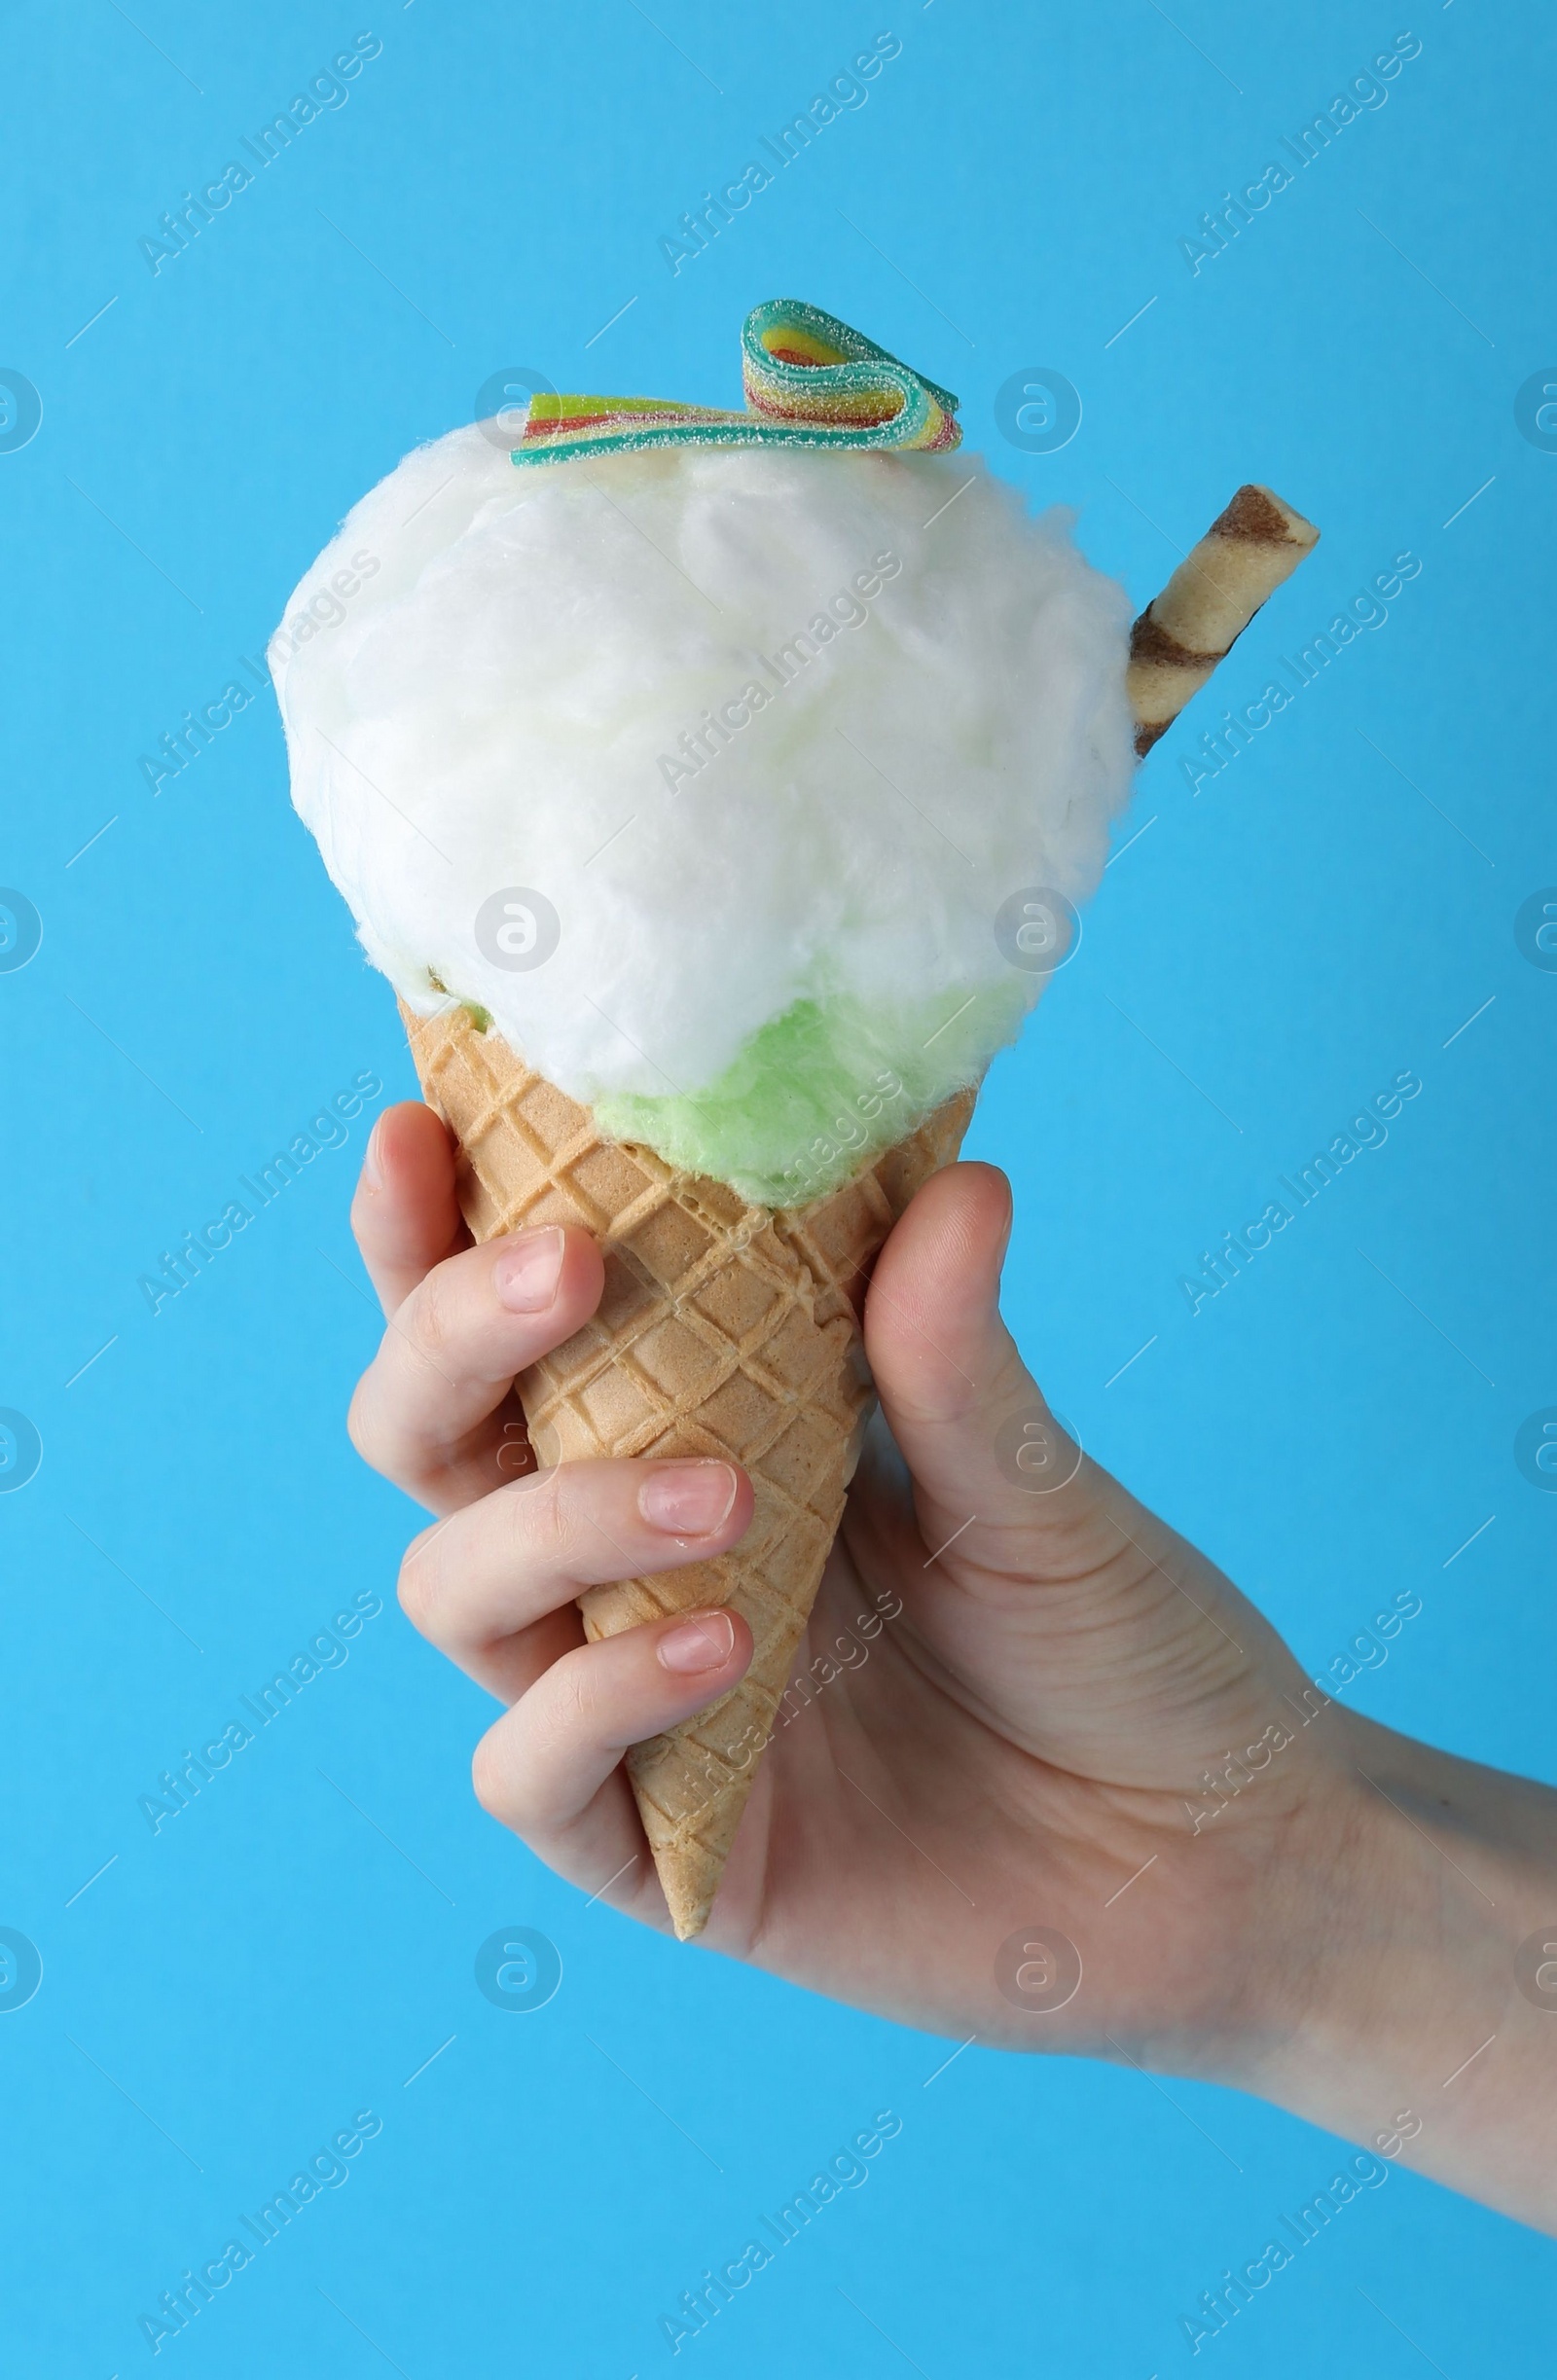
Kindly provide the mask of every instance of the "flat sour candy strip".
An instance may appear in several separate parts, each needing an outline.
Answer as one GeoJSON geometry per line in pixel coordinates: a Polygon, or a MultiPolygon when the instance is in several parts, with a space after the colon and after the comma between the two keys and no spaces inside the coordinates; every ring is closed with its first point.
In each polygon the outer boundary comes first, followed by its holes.
{"type": "Polygon", "coordinates": [[[775,300],[752,310],[742,329],[742,378],[747,411],[737,413],[644,398],[540,392],[534,397],[512,460],[521,466],[571,458],[585,451],[604,453],[671,446],[768,446],[858,451],[948,451],[960,442],[957,396],[927,380],[845,323],[800,301],[775,300]]]}

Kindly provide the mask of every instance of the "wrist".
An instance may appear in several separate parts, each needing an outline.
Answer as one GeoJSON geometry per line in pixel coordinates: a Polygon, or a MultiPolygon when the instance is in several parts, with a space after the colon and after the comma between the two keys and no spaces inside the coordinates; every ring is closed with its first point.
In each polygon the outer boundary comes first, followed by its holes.
{"type": "Polygon", "coordinates": [[[1557,2188],[1549,2144],[1557,2130],[1557,1995],[1537,1983],[1541,1952],[1520,1950],[1544,1931],[1557,1943],[1557,1794],[1415,1743],[1340,1710],[1336,1727],[1279,1858],[1271,1903],[1283,1916],[1271,1929],[1273,1956],[1256,1998],[1255,2047],[1236,2080],[1300,2115],[1532,2222],[1557,2228],[1557,2188]]]}

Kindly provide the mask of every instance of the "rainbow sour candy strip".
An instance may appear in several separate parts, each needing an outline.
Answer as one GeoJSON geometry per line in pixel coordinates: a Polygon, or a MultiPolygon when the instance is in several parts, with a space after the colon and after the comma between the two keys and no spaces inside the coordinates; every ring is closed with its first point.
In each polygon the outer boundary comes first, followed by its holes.
{"type": "Polygon", "coordinates": [[[513,461],[518,466],[568,459],[587,451],[605,453],[667,446],[769,446],[865,451],[901,450],[945,451],[959,445],[958,397],[919,375],[836,317],[796,300],[775,300],[752,310],[742,329],[742,376],[747,411],[736,413],[643,398],[540,393],[534,397],[513,461]]]}

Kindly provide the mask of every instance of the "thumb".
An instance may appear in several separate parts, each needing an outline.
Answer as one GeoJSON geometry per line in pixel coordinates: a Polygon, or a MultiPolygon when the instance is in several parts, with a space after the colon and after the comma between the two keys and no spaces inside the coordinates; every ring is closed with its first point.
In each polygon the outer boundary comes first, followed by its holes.
{"type": "Polygon", "coordinates": [[[903,1565],[904,1593],[928,1649],[1013,1739],[1077,1774],[1178,1788],[1213,1751],[1224,1726],[1235,1730],[1270,1700],[1273,1677],[1296,1673],[1273,1630],[1201,1556],[1084,1453],[1041,1396],[998,1313],[999,1274],[1011,1224],[1010,1187],[996,1169],[967,1163],[933,1175],[915,1199],[884,1246],[867,1300],[864,1340],[886,1418],[912,1478],[915,1521],[927,1560],[903,1565]]]}
{"type": "Polygon", "coordinates": [[[913,1476],[922,1532],[933,1548],[960,1529],[959,1557],[1000,1569],[1018,1561],[1030,1575],[1035,1555],[1064,1569],[1090,1568],[1120,1550],[1120,1517],[1110,1518],[1109,1505],[1131,1500],[1092,1462],[1044,1400],[998,1312],[999,1280],[1012,1221],[1011,1187],[998,1169],[971,1162],[943,1170],[922,1188],[889,1237],[877,1263],[864,1311],[865,1347],[886,1419],[913,1476]]]}

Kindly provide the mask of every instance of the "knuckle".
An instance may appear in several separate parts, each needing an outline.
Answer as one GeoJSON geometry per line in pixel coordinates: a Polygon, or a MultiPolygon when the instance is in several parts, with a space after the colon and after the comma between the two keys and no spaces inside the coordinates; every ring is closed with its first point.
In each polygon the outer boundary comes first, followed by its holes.
{"type": "Polygon", "coordinates": [[[411,1541],[401,1563],[397,1583],[398,1600],[407,1616],[420,1634],[429,1635],[432,1616],[438,1600],[440,1580],[440,1562],[432,1547],[442,1533],[442,1525],[419,1533],[411,1541]]]}
{"type": "Polygon", "coordinates": [[[563,1659],[554,1670],[554,1692],[545,1721],[545,1739],[553,1747],[592,1736],[597,1723],[597,1699],[593,1686],[594,1666],[586,1655],[563,1659]]]}
{"type": "Polygon", "coordinates": [[[493,1498],[506,1516],[505,1557],[515,1572],[536,1584],[563,1583],[575,1588],[597,1580],[598,1567],[586,1560],[594,1533],[587,1526],[588,1515],[581,1512],[577,1485],[565,1476],[574,1466],[551,1466],[497,1490],[493,1498]]]}
{"type": "Polygon", "coordinates": [[[536,1748],[528,1729],[522,1738],[513,1713],[478,1743],[472,1757],[472,1787],[479,1805],[488,1815],[523,1838],[531,1840],[547,1827],[549,1813],[536,1758],[536,1748]]]}
{"type": "Polygon", "coordinates": [[[508,1764],[495,1741],[495,1728],[479,1741],[472,1757],[472,1785],[477,1802],[488,1815],[519,1829],[522,1818],[516,1809],[508,1764]]]}
{"type": "Polygon", "coordinates": [[[436,1267],[419,1285],[406,1320],[413,1345],[421,1354],[434,1358],[453,1351],[461,1335],[461,1324],[466,1302],[461,1294],[459,1280],[453,1265],[447,1263],[436,1267]]]}
{"type": "Polygon", "coordinates": [[[472,1786],[482,1809],[527,1841],[546,1836],[569,1817],[569,1790],[566,1780],[580,1746],[592,1740],[599,1715],[588,1659],[566,1654],[547,1673],[543,1688],[533,1688],[479,1742],[472,1756],[472,1786]]]}
{"type": "Polygon", "coordinates": [[[516,1555],[528,1566],[542,1568],[549,1574],[570,1574],[577,1533],[566,1506],[570,1500],[562,1481],[562,1467],[559,1464],[516,1483],[506,1492],[516,1555]]]}
{"type": "Polygon", "coordinates": [[[363,1373],[352,1393],[346,1417],[346,1427],[349,1440],[359,1457],[375,1468],[379,1467],[375,1457],[371,1417],[372,1392],[369,1387],[371,1371],[363,1373]]]}

